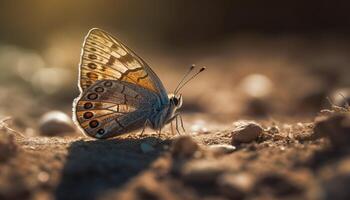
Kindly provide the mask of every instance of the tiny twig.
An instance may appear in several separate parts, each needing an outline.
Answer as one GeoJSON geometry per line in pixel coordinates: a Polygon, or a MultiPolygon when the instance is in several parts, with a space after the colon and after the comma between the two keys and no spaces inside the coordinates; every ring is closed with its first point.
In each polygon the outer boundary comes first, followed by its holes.
{"type": "Polygon", "coordinates": [[[12,134],[14,134],[23,138],[25,138],[25,136],[21,133],[20,133],[9,127],[7,122],[13,119],[10,117],[6,117],[0,120],[0,129],[5,129],[7,133],[8,132],[12,132],[12,134]]]}

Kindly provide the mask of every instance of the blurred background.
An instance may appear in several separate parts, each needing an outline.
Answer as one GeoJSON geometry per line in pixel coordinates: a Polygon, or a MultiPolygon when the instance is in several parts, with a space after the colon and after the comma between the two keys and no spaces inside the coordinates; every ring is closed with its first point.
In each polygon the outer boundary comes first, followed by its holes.
{"type": "Polygon", "coordinates": [[[194,63],[198,66],[206,66],[208,70],[187,86],[183,91],[185,103],[184,112],[193,113],[200,112],[215,116],[219,120],[229,121],[245,116],[268,118],[281,117],[289,118],[311,116],[329,104],[325,97],[329,97],[336,105],[343,105],[349,100],[350,50],[350,17],[349,13],[350,3],[346,1],[260,1],[256,0],[246,1],[205,1],[127,1],[115,0],[94,1],[78,0],[72,1],[46,0],[32,0],[30,1],[0,1],[0,25],[0,116],[14,116],[19,127],[35,127],[40,116],[49,110],[60,110],[71,116],[71,107],[73,99],[78,96],[77,79],[80,51],[84,37],[91,28],[98,27],[103,29],[117,37],[144,58],[160,77],[168,91],[172,91],[189,66],[194,63]]]}

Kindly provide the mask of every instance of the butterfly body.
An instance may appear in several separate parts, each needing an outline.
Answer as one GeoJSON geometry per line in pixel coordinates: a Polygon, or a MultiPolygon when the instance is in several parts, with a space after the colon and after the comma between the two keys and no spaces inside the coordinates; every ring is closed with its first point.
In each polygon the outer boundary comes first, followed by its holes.
{"type": "Polygon", "coordinates": [[[89,136],[100,139],[114,137],[122,134],[131,132],[145,127],[146,125],[156,130],[160,130],[164,125],[172,121],[177,116],[176,111],[182,106],[182,96],[168,95],[159,78],[147,64],[131,50],[111,35],[97,28],[90,30],[85,39],[82,52],[80,66],[79,82],[80,96],[73,103],[73,118],[77,125],[89,136]]]}
{"type": "Polygon", "coordinates": [[[171,94],[168,95],[170,96],[169,103],[160,105],[159,107],[155,107],[152,114],[149,119],[149,120],[151,124],[151,128],[157,130],[161,129],[164,125],[170,122],[175,118],[177,114],[176,111],[181,107],[182,103],[182,96],[174,96],[171,94]],[[176,99],[175,101],[173,100],[176,99]],[[180,103],[176,103],[177,102],[178,102],[180,103]]]}

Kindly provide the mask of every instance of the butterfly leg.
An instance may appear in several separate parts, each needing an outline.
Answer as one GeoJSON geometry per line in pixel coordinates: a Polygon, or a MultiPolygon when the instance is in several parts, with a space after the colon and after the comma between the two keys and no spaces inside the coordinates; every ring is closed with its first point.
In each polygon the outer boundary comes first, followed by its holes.
{"type": "MultiPolygon", "coordinates": [[[[178,114],[175,115],[171,118],[168,120],[166,124],[170,123],[171,127],[171,132],[173,136],[174,134],[174,130],[173,121],[176,120],[177,122],[177,118],[178,114]]],[[[176,121],[176,126],[174,127],[177,127],[177,123],[176,121]]]]}
{"type": "Polygon", "coordinates": [[[181,115],[178,115],[180,119],[180,122],[182,129],[186,135],[186,131],[184,127],[183,120],[181,115]]]}
{"type": "Polygon", "coordinates": [[[174,131],[173,122],[172,120],[170,125],[171,127],[171,134],[174,135],[174,131]]]}
{"type": "Polygon", "coordinates": [[[158,138],[161,138],[161,130],[162,132],[161,127],[158,131],[158,138]]]}
{"type": "Polygon", "coordinates": [[[149,120],[147,119],[144,124],[143,128],[141,132],[140,137],[142,137],[144,132],[145,132],[145,130],[149,122],[149,120]]]}
{"type": "Polygon", "coordinates": [[[176,130],[179,136],[180,134],[181,136],[181,132],[179,130],[178,119],[178,115],[176,115],[175,118],[176,125],[175,128],[176,126],[176,130]]]}

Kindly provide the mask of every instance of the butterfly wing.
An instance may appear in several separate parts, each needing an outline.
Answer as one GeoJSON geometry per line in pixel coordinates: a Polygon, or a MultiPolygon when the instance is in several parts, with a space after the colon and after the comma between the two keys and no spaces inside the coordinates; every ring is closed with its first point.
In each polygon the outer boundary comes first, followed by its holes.
{"type": "Polygon", "coordinates": [[[131,50],[111,35],[101,29],[95,28],[90,30],[84,41],[80,65],[80,80],[79,84],[81,92],[83,92],[97,81],[106,79],[117,80],[132,83],[156,93],[160,98],[163,103],[167,103],[169,100],[165,89],[157,75],[152,70],[143,59],[138,56],[131,50]]]}
{"type": "Polygon", "coordinates": [[[88,88],[86,88],[82,96],[76,101],[75,112],[75,120],[84,131],[89,136],[101,139],[102,138],[107,138],[130,132],[142,128],[152,112],[152,106],[159,102],[157,95],[147,89],[141,87],[137,87],[137,85],[123,81],[113,80],[101,80],[103,81],[98,81],[88,88]]]}

